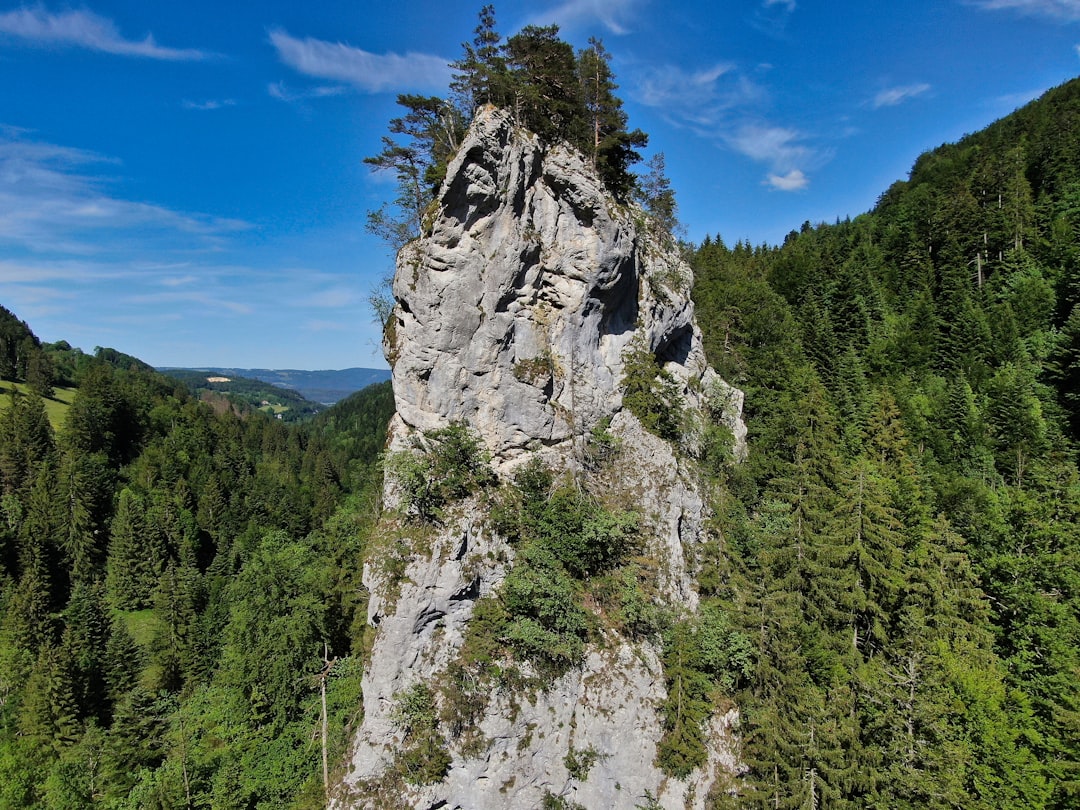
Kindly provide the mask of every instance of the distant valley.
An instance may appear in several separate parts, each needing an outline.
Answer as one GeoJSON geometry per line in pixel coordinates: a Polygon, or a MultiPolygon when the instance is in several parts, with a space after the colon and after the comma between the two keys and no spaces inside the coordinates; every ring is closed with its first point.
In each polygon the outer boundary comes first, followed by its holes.
{"type": "Polygon", "coordinates": [[[256,369],[213,367],[185,368],[170,367],[157,369],[174,377],[177,372],[200,372],[212,375],[232,378],[237,377],[253,379],[268,383],[278,387],[296,392],[309,401],[326,405],[332,404],[370,385],[390,380],[391,374],[390,369],[351,368],[336,370],[256,369]]]}

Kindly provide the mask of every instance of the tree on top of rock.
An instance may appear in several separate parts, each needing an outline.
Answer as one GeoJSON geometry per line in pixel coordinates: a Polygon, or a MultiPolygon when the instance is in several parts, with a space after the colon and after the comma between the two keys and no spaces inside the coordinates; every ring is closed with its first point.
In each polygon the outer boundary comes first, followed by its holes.
{"type": "Polygon", "coordinates": [[[497,31],[493,5],[482,7],[473,40],[463,44],[464,55],[454,64],[450,101],[436,96],[399,95],[397,101],[407,112],[390,122],[390,135],[382,137],[383,151],[363,161],[378,170],[391,170],[397,178],[397,199],[368,214],[367,229],[388,244],[394,252],[421,234],[426,208],[436,194],[469,120],[483,105],[490,104],[512,111],[516,123],[532,131],[547,143],[567,142],[588,156],[607,188],[621,203],[631,199],[639,183],[629,168],[642,159],[637,150],[646,145],[648,136],[638,128],[630,132],[611,68],[611,56],[597,38],[589,39],[589,47],[575,54],[573,47],[559,37],[559,27],[529,25],[504,42],[497,31]]]}

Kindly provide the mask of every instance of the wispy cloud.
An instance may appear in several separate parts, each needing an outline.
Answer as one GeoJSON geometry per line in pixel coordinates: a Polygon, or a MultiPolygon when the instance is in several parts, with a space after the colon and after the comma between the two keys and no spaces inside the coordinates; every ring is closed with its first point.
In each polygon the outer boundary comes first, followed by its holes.
{"type": "Polygon", "coordinates": [[[173,276],[164,278],[159,282],[162,286],[171,287],[176,287],[187,286],[198,282],[198,277],[189,274],[182,276],[173,276]]]}
{"type": "Polygon", "coordinates": [[[900,86],[885,89],[876,94],[870,105],[875,109],[884,107],[895,106],[925,93],[932,88],[928,83],[919,83],[910,85],[900,86]]]}
{"type": "Polygon", "coordinates": [[[1036,88],[997,96],[987,100],[984,104],[996,117],[1004,116],[1022,107],[1043,95],[1050,87],[1036,88]]]}
{"type": "Polygon", "coordinates": [[[363,302],[364,298],[357,289],[340,286],[334,286],[305,297],[300,303],[304,306],[322,309],[334,309],[348,307],[354,307],[363,302]]]}
{"type": "Polygon", "coordinates": [[[273,98],[290,103],[309,99],[340,95],[348,90],[344,85],[318,86],[301,90],[291,90],[283,81],[268,83],[267,90],[268,94],[273,98]]]}
{"type": "Polygon", "coordinates": [[[737,152],[757,162],[765,164],[770,168],[764,183],[780,191],[798,191],[810,185],[805,171],[825,162],[831,157],[829,153],[806,145],[802,134],[793,129],[758,123],[742,125],[725,137],[728,146],[737,152]]]}
{"type": "Polygon", "coordinates": [[[747,21],[750,25],[768,36],[779,39],[784,37],[789,20],[796,9],[796,0],[761,0],[760,4],[751,13],[747,21]]]}
{"type": "Polygon", "coordinates": [[[141,306],[152,305],[156,306],[165,305],[175,306],[183,305],[187,308],[193,305],[207,309],[222,310],[241,315],[251,314],[254,310],[250,303],[219,295],[212,295],[199,291],[190,292],[169,292],[138,295],[134,295],[127,298],[127,303],[141,306]]]}
{"type": "Polygon", "coordinates": [[[305,322],[303,327],[306,331],[317,332],[346,332],[351,331],[354,327],[348,323],[318,319],[312,319],[305,322]]]}
{"type": "Polygon", "coordinates": [[[1080,21],[1080,0],[967,0],[970,5],[989,10],[1013,10],[1023,14],[1047,17],[1067,22],[1080,21]]]}
{"type": "Polygon", "coordinates": [[[806,145],[804,136],[792,129],[762,123],[754,112],[767,93],[732,64],[719,63],[711,67],[691,72],[672,65],[657,66],[637,71],[633,92],[635,101],[658,109],[673,124],[686,127],[696,134],[767,166],[766,183],[777,190],[797,191],[810,184],[806,171],[828,161],[830,154],[806,145]]]}
{"type": "Polygon", "coordinates": [[[279,29],[274,29],[269,35],[281,61],[300,73],[315,78],[344,82],[364,92],[373,93],[419,89],[444,90],[452,74],[448,60],[438,56],[411,52],[404,54],[374,54],[346,44],[329,42],[312,38],[298,39],[279,29]]]}
{"type": "Polygon", "coordinates": [[[766,179],[766,183],[777,190],[784,191],[795,191],[803,189],[809,184],[809,180],[802,170],[794,169],[784,175],[769,174],[766,179]]]}
{"type": "Polygon", "coordinates": [[[572,28],[598,21],[613,34],[622,35],[629,33],[638,8],[644,5],[644,0],[567,0],[548,10],[532,14],[529,18],[528,23],[541,25],[555,22],[564,28],[572,28]]]}
{"type": "Polygon", "coordinates": [[[73,10],[52,14],[41,6],[21,8],[0,14],[0,35],[19,39],[35,45],[77,47],[116,55],[174,61],[206,59],[211,54],[195,49],[183,49],[161,46],[150,33],[140,40],[128,39],[122,36],[113,21],[85,10],[73,10]]]}
{"type": "Polygon", "coordinates": [[[637,72],[632,93],[636,101],[659,110],[673,123],[689,125],[693,127],[708,127],[716,124],[726,111],[757,98],[762,93],[754,83],[737,73],[732,64],[719,63],[713,66],[695,71],[688,71],[673,65],[659,65],[637,72]]]}
{"type": "Polygon", "coordinates": [[[117,163],[114,159],[91,152],[53,144],[31,141],[17,137],[0,138],[0,245],[36,253],[63,253],[87,255],[112,249],[112,243],[124,243],[134,232],[159,239],[166,237],[192,245],[211,246],[220,236],[250,227],[241,221],[175,210],[148,202],[125,199],[107,191],[113,181],[99,170],[117,163]]]}
{"type": "Polygon", "coordinates": [[[235,106],[237,102],[233,99],[223,99],[219,100],[208,100],[199,102],[184,100],[181,105],[186,109],[200,111],[211,111],[235,106]]]}

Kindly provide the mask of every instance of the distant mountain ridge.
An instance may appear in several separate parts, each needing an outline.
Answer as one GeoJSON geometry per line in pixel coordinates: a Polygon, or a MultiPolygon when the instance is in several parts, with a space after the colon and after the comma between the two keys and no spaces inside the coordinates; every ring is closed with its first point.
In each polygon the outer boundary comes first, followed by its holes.
{"type": "MultiPolygon", "coordinates": [[[[370,385],[390,380],[391,374],[390,369],[352,368],[333,370],[258,369],[215,367],[194,367],[183,370],[195,370],[225,376],[238,376],[256,379],[283,388],[296,391],[310,401],[330,405],[370,385]]],[[[159,368],[160,371],[180,370],[179,367],[159,368]]]]}

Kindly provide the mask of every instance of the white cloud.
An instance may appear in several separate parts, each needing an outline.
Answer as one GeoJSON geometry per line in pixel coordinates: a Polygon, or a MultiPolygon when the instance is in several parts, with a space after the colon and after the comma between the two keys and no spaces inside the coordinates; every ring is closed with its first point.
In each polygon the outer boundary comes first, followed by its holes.
{"type": "Polygon", "coordinates": [[[0,137],[0,245],[40,253],[88,255],[121,246],[136,232],[142,237],[164,238],[187,245],[213,246],[220,236],[250,227],[243,222],[171,209],[151,203],[124,199],[109,193],[110,177],[95,172],[100,166],[115,165],[115,160],[87,151],[52,144],[0,137]]]}
{"type": "Polygon", "coordinates": [[[690,72],[673,65],[660,65],[639,72],[634,81],[633,96],[639,103],[659,109],[672,123],[689,125],[696,128],[707,128],[716,125],[724,112],[760,97],[761,91],[754,83],[737,73],[732,64],[719,63],[711,67],[690,72]]]}
{"type": "Polygon", "coordinates": [[[211,111],[231,107],[236,105],[236,101],[232,99],[225,99],[221,100],[208,100],[201,102],[197,102],[186,100],[182,101],[182,106],[186,109],[200,111],[211,111]]]}
{"type": "Polygon", "coordinates": [[[930,90],[931,85],[924,83],[893,87],[880,91],[874,98],[871,104],[874,109],[890,106],[894,106],[923,94],[930,90]]]}
{"type": "Polygon", "coordinates": [[[628,34],[630,30],[630,21],[635,15],[637,7],[643,4],[641,0],[567,0],[547,11],[534,14],[529,18],[529,24],[544,25],[554,22],[565,28],[573,28],[597,20],[612,33],[618,35],[628,34]]]}
{"type": "Polygon", "coordinates": [[[84,10],[67,11],[56,14],[48,13],[41,5],[32,8],[26,7],[0,14],[0,34],[18,38],[35,44],[80,47],[110,54],[172,61],[205,59],[210,55],[197,49],[178,49],[158,45],[151,33],[141,40],[125,39],[111,20],[84,10]]]}
{"type": "Polygon", "coordinates": [[[290,90],[283,81],[268,83],[267,92],[273,98],[289,103],[314,98],[319,98],[337,95],[346,92],[347,88],[341,85],[325,86],[318,86],[298,91],[290,90]]]}
{"type": "Polygon", "coordinates": [[[796,7],[796,0],[764,0],[764,4],[765,8],[770,8],[774,6],[782,6],[787,12],[793,12],[796,7]]]}
{"type": "Polygon", "coordinates": [[[1053,18],[1068,22],[1080,21],[1080,0],[967,0],[970,4],[988,10],[1014,10],[1020,13],[1053,18]]]}
{"type": "Polygon", "coordinates": [[[345,82],[363,91],[371,93],[400,91],[412,89],[444,90],[450,79],[451,73],[448,60],[438,56],[410,52],[403,55],[394,53],[376,54],[341,43],[333,43],[311,38],[298,39],[281,30],[272,30],[269,37],[281,61],[302,74],[316,78],[345,82]]]}
{"type": "Polygon", "coordinates": [[[800,142],[805,136],[793,129],[756,123],[742,125],[732,133],[725,136],[726,144],[735,151],[755,161],[768,165],[770,170],[765,182],[773,188],[783,191],[796,191],[804,188],[810,183],[805,170],[821,165],[830,158],[831,154],[807,146],[800,142]]]}
{"type": "Polygon", "coordinates": [[[736,151],[756,161],[770,164],[777,171],[789,171],[796,164],[804,162],[811,157],[812,151],[806,147],[796,143],[800,136],[798,132],[787,128],[753,124],[745,124],[727,138],[728,144],[736,151]]]}
{"type": "Polygon", "coordinates": [[[802,170],[794,169],[784,175],[769,174],[766,181],[768,185],[782,191],[794,191],[804,189],[810,182],[802,170]]]}

